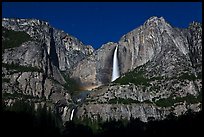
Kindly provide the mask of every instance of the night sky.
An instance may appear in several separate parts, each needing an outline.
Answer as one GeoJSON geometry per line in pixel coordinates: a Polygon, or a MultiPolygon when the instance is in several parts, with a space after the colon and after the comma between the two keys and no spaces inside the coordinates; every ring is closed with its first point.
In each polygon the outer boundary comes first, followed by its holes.
{"type": "Polygon", "coordinates": [[[17,18],[34,18],[43,20],[48,21],[50,25],[58,29],[64,30],[65,32],[74,36],[80,40],[87,45],[92,45],[96,49],[100,47],[104,44],[110,41],[116,42],[125,34],[141,25],[148,19],[152,16],[164,17],[165,20],[173,26],[181,28],[187,28],[190,22],[195,21],[202,22],[202,3],[200,2],[146,2],[48,2],[2,2],[2,17],[17,18]]]}

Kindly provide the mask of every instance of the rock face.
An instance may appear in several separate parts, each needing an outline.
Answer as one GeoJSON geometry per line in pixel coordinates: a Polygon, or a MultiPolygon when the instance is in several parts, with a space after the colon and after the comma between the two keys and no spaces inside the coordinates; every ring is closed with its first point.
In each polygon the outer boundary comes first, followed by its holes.
{"type": "Polygon", "coordinates": [[[142,65],[150,61],[164,50],[166,50],[166,48],[172,49],[173,48],[177,49],[179,54],[187,55],[188,51],[188,46],[187,39],[182,32],[174,28],[169,24],[161,17],[161,18],[156,17],[152,17],[146,21],[143,25],[132,31],[122,37],[119,42],[119,59],[121,62],[121,72],[124,73],[128,71],[129,70],[127,69],[132,70],[138,66],[142,65]],[[122,63],[122,62],[126,62],[127,63],[122,63]],[[172,46],[174,47],[169,47],[172,46]]]}
{"type": "Polygon", "coordinates": [[[192,109],[192,110],[197,112],[201,110],[201,94],[200,96],[202,86],[200,80],[191,81],[186,79],[181,81],[176,79],[168,80],[162,79],[164,80],[158,80],[150,81],[151,85],[148,86],[131,84],[119,85],[111,85],[103,86],[92,91],[88,98],[86,99],[86,103],[79,107],[75,116],[79,118],[87,117],[91,119],[97,119],[101,118],[104,120],[117,119],[115,120],[121,119],[140,118],[141,121],[147,122],[149,118],[158,119],[163,119],[172,112],[176,115],[180,115],[185,113],[188,109],[192,109]]]}
{"type": "Polygon", "coordinates": [[[178,72],[182,72],[184,69],[194,71],[195,73],[201,70],[201,60],[202,54],[200,53],[202,48],[201,45],[201,41],[202,31],[200,23],[192,23],[188,29],[182,29],[174,28],[169,24],[162,18],[155,17],[151,17],[141,26],[123,36],[118,43],[113,43],[111,42],[104,45],[99,49],[91,56],[87,59],[84,60],[73,70],[72,77],[79,80],[83,84],[89,83],[94,84],[105,84],[111,80],[110,74],[112,73],[112,66],[111,68],[113,54],[113,50],[116,45],[119,45],[119,49],[118,53],[120,73],[123,74],[133,70],[137,67],[145,64],[151,61],[152,65],[149,67],[155,67],[154,70],[150,68],[152,72],[151,71],[150,75],[167,75],[172,76],[172,73],[176,72],[174,75],[178,72]],[[101,76],[95,76],[102,74],[104,79],[101,79],[101,76]],[[197,67],[193,67],[196,64],[192,62],[197,62],[197,67]],[[198,70],[194,69],[198,67],[198,70]],[[172,64],[171,66],[167,64],[172,64]],[[161,69],[163,70],[156,70],[161,69]]]}
{"type": "Polygon", "coordinates": [[[61,72],[69,69],[73,67],[75,65],[87,55],[91,54],[94,50],[91,45],[86,46],[80,41],[76,38],[68,34],[67,34],[63,31],[54,28],[49,25],[48,22],[42,21],[35,19],[11,19],[3,18],[2,23],[2,27],[6,28],[10,30],[21,31],[23,31],[30,35],[33,39],[38,41],[45,45],[47,52],[55,66],[57,66],[61,72]]]}
{"type": "Polygon", "coordinates": [[[195,70],[196,75],[199,76],[197,75],[202,75],[202,28],[201,24],[197,23],[198,22],[195,22],[191,23],[188,29],[190,32],[185,35],[187,35],[187,39],[189,44],[189,47],[188,45],[190,59],[192,63],[192,66],[195,70]]]}
{"type": "Polygon", "coordinates": [[[164,116],[170,113],[169,112],[169,111],[160,110],[156,107],[154,105],[150,105],[144,104],[143,105],[135,104],[123,105],[125,104],[91,104],[87,105],[84,105],[78,109],[76,116],[83,119],[83,115],[87,116],[87,117],[92,119],[97,120],[101,117],[103,121],[108,121],[111,119],[117,119],[115,120],[125,119],[130,120],[130,118],[141,118],[142,121],[147,122],[148,118],[152,117],[156,119],[162,119],[166,118],[164,116]],[[104,109],[101,109],[102,108],[104,109]]]}
{"type": "Polygon", "coordinates": [[[44,102],[50,101],[54,104],[61,102],[66,106],[72,102],[70,94],[70,89],[65,86],[69,84],[66,78],[72,69],[77,63],[88,55],[92,54],[94,49],[90,46],[86,46],[80,41],[76,38],[60,30],[56,29],[51,26],[47,22],[34,19],[12,19],[2,18],[2,28],[4,29],[2,37],[3,42],[4,46],[3,45],[2,64],[3,62],[2,71],[3,79],[2,86],[2,90],[3,96],[10,95],[8,96],[15,95],[25,96],[30,99],[36,101],[44,102]],[[14,39],[20,38],[16,41],[20,41],[26,33],[29,35],[30,39],[26,40],[18,45],[14,39]],[[13,47],[9,47],[9,42],[12,43],[13,47]],[[25,34],[23,35],[19,32],[24,32],[25,34]]]}
{"type": "MultiPolygon", "coordinates": [[[[171,112],[175,113],[175,115],[180,115],[184,113],[189,109],[200,112],[201,108],[202,81],[201,76],[202,72],[201,67],[202,55],[201,51],[202,47],[201,44],[202,40],[201,39],[202,33],[201,24],[193,22],[187,29],[174,28],[162,18],[152,17],[141,26],[123,36],[118,43],[115,43],[109,46],[114,48],[117,44],[119,48],[118,57],[119,55],[119,66],[122,76],[114,82],[118,84],[107,85],[103,80],[100,84],[106,84],[99,88],[92,90],[90,95],[87,99],[85,104],[78,108],[76,115],[79,118],[88,117],[91,119],[103,118],[101,119],[106,120],[113,118],[118,119],[123,118],[127,119],[139,117],[142,121],[146,121],[150,118],[159,119],[163,119],[171,112]]],[[[83,64],[80,64],[80,68],[84,68],[85,64],[88,71],[92,65],[85,60],[84,60],[83,64]]],[[[95,73],[88,73],[87,77],[94,76],[94,80],[98,80],[95,73]]],[[[113,50],[109,51],[105,50],[104,53],[108,54],[113,54],[113,50]]],[[[81,73],[73,73],[76,76],[81,73]]],[[[110,64],[112,64],[111,59],[109,59],[110,64]]],[[[81,79],[84,79],[82,75],[81,79]]]]}
{"type": "MultiPolygon", "coordinates": [[[[2,40],[5,43],[13,39],[5,34],[5,32],[11,30],[24,32],[32,38],[14,47],[9,47],[3,46],[2,61],[3,64],[2,69],[2,88],[3,96],[19,94],[33,97],[28,99],[44,101],[50,101],[61,115],[64,122],[70,120],[71,111],[75,108],[74,117],[95,119],[102,118],[102,120],[139,118],[145,122],[149,119],[164,119],[171,111],[177,115],[182,115],[189,109],[196,111],[201,111],[202,79],[201,80],[202,70],[202,27],[200,23],[194,22],[190,24],[188,28],[184,29],[174,28],[161,17],[151,17],[142,25],[121,37],[117,43],[109,42],[96,51],[90,46],[86,46],[76,38],[60,30],[51,27],[47,22],[34,19],[7,19],[3,18],[1,26],[8,30],[3,31],[2,40]],[[94,87],[101,86],[92,90],[86,100],[81,104],[77,106],[73,105],[73,101],[70,94],[71,89],[70,82],[67,77],[73,78],[80,86],[82,90],[90,89],[94,87]],[[113,54],[116,46],[118,46],[118,51],[119,69],[121,77],[111,83],[113,54]]],[[[9,98],[5,101],[11,105],[13,101],[9,98]]]]}
{"type": "Polygon", "coordinates": [[[113,54],[114,50],[117,45],[117,43],[109,42],[109,43],[102,45],[102,47],[97,50],[91,55],[85,59],[80,62],[73,70],[71,77],[77,80],[79,84],[85,87],[88,86],[101,85],[105,83],[109,83],[111,81],[112,67],[112,62],[113,54]]]}

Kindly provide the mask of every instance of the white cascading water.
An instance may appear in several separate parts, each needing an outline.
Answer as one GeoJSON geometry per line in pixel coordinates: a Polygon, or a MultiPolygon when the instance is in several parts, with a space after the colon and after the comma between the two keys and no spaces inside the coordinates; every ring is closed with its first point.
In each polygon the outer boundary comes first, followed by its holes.
{"type": "Polygon", "coordinates": [[[74,119],[73,118],[74,110],[76,109],[72,109],[71,116],[70,115],[70,120],[74,119]]]}
{"type": "Polygon", "coordinates": [[[113,81],[117,79],[120,75],[119,74],[118,60],[117,53],[118,49],[118,45],[117,45],[114,52],[113,61],[113,67],[112,76],[112,80],[110,81],[113,81]]]}

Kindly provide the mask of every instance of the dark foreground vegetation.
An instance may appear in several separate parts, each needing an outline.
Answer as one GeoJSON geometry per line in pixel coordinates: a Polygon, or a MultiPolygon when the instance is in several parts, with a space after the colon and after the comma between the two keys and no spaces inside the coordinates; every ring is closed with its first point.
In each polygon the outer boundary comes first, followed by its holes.
{"type": "Polygon", "coordinates": [[[6,107],[3,103],[2,110],[2,115],[1,120],[2,118],[1,126],[3,130],[1,130],[1,134],[5,136],[37,136],[43,136],[41,135],[50,136],[56,136],[60,135],[60,121],[59,117],[53,114],[50,109],[48,111],[45,105],[39,105],[38,109],[36,111],[34,108],[34,104],[32,103],[21,101],[16,101],[12,107],[6,107]]]}
{"type": "Polygon", "coordinates": [[[179,136],[177,135],[186,136],[190,136],[188,135],[197,136],[202,132],[202,127],[201,122],[203,124],[202,111],[197,113],[190,111],[179,117],[175,117],[172,113],[164,120],[160,121],[154,120],[150,118],[148,123],[141,122],[139,119],[132,119],[129,121],[123,121],[125,120],[118,121],[112,120],[108,122],[104,122],[100,121],[97,123],[93,123],[87,120],[82,121],[80,122],[76,120],[76,119],[70,122],[65,123],[64,127],[59,123],[61,122],[59,118],[48,110],[43,106],[39,108],[35,113],[33,110],[33,106],[29,106],[22,103],[18,102],[19,103],[12,108],[7,109],[3,106],[2,120],[1,124],[2,126],[1,130],[1,134],[8,136],[19,136],[17,135],[24,136],[22,135],[31,136],[62,136],[66,137],[75,136],[75,137],[82,136],[95,136],[99,137],[106,136],[138,136],[136,137],[145,136],[179,136]]]}
{"type": "Polygon", "coordinates": [[[193,112],[189,110],[186,114],[179,117],[176,117],[174,114],[170,114],[167,118],[167,119],[160,121],[154,120],[150,118],[148,123],[143,122],[138,119],[132,119],[128,122],[123,120],[119,121],[112,120],[108,122],[99,123],[98,131],[97,132],[93,132],[93,127],[88,126],[84,126],[84,124],[76,124],[73,122],[68,122],[66,123],[66,127],[63,133],[63,136],[98,136],[96,137],[111,136],[111,137],[120,136],[126,137],[133,136],[142,137],[146,136],[150,137],[155,136],[160,136],[164,137],[169,136],[173,137],[176,136],[199,136],[202,132],[202,128],[203,126],[201,124],[203,119],[202,116],[202,112],[193,112]]]}

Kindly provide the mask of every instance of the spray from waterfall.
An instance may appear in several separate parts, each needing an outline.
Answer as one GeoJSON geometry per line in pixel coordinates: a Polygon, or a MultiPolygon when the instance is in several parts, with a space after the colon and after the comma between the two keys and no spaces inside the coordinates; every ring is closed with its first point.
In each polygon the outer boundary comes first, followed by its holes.
{"type": "Polygon", "coordinates": [[[118,49],[118,45],[117,45],[114,52],[113,61],[113,67],[112,76],[112,80],[110,81],[113,81],[117,79],[120,75],[119,74],[118,60],[117,53],[118,49]]]}
{"type": "Polygon", "coordinates": [[[72,122],[74,111],[75,109],[72,109],[71,116],[70,115],[70,119],[72,122]]]}

